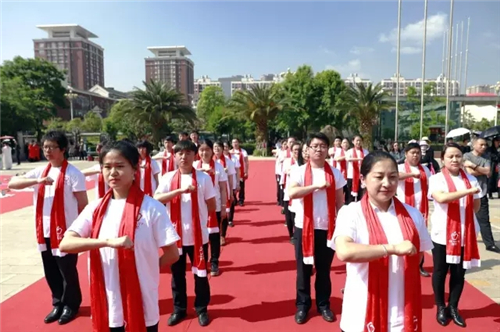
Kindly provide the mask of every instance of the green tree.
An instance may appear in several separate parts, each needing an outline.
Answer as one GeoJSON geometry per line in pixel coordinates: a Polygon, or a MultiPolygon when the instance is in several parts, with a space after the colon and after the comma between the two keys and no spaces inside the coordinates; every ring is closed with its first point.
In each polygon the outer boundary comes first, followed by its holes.
{"type": "Polygon", "coordinates": [[[365,145],[366,147],[371,148],[372,146],[372,139],[373,127],[378,121],[380,114],[380,112],[388,108],[388,104],[383,101],[388,95],[382,90],[382,86],[378,84],[374,86],[370,83],[366,88],[363,84],[359,83],[357,85],[348,87],[344,92],[342,98],[342,103],[341,107],[345,110],[346,114],[344,120],[355,119],[359,133],[363,136],[365,145]]]}
{"type": "Polygon", "coordinates": [[[156,142],[160,141],[161,137],[170,131],[169,125],[173,119],[183,120],[184,122],[193,123],[197,120],[196,114],[192,108],[187,105],[183,94],[178,92],[167,84],[152,80],[149,82],[143,82],[144,86],[144,90],[136,88],[132,94],[132,98],[125,109],[127,117],[134,114],[133,118],[137,119],[141,125],[149,124],[152,131],[153,141],[156,142]]]}
{"type": "Polygon", "coordinates": [[[265,86],[254,85],[250,90],[242,91],[238,91],[234,94],[229,103],[229,108],[235,112],[237,116],[243,119],[252,121],[255,125],[255,135],[257,147],[262,147],[268,140],[268,128],[269,122],[273,120],[278,114],[289,107],[288,101],[284,96],[279,85],[265,86]]]}
{"type": "MultiPolygon", "coordinates": [[[[127,137],[132,140],[136,140],[151,134],[151,125],[143,120],[140,113],[131,111],[131,101],[127,99],[123,99],[113,105],[107,118],[105,123],[109,122],[113,123],[117,130],[127,137]]],[[[105,131],[108,135],[112,136],[113,132],[105,131]]],[[[109,129],[109,127],[105,127],[105,129],[109,129]]]]}
{"type": "Polygon", "coordinates": [[[206,125],[211,117],[213,112],[220,108],[224,107],[226,104],[226,99],[223,91],[221,87],[215,86],[209,86],[204,88],[201,94],[198,102],[196,111],[198,119],[202,121],[202,125],[206,125]]]}
{"type": "Polygon", "coordinates": [[[72,133],[75,138],[76,142],[80,141],[80,135],[83,130],[83,121],[79,118],[74,118],[74,119],[68,122],[66,126],[66,130],[72,133]]]}
{"type": "Polygon", "coordinates": [[[85,114],[83,123],[82,124],[82,128],[84,131],[91,132],[100,132],[102,128],[102,120],[100,116],[94,112],[90,111],[85,114]]]}
{"type": "MultiPolygon", "coordinates": [[[[5,110],[10,113],[5,117],[8,119],[16,118],[17,120],[24,119],[26,123],[14,125],[14,127],[28,126],[36,132],[39,139],[43,133],[44,125],[44,121],[48,120],[55,116],[56,112],[56,106],[66,108],[66,101],[64,96],[65,90],[61,83],[64,79],[64,73],[59,70],[51,63],[45,60],[39,58],[31,59],[25,59],[19,56],[10,61],[5,61],[0,68],[0,81],[2,81],[2,99],[4,96],[4,86],[11,95],[2,106],[7,106],[5,110]],[[19,114],[23,114],[20,118],[16,117],[19,114]]],[[[2,118],[4,115],[4,110],[2,107],[2,118]]],[[[6,124],[2,123],[2,127],[6,124]]]]}
{"type": "Polygon", "coordinates": [[[119,128],[116,122],[115,122],[109,117],[108,117],[103,120],[103,127],[102,131],[108,135],[109,139],[113,141],[116,140],[119,132],[119,128]]]}
{"type": "Polygon", "coordinates": [[[60,118],[53,118],[46,122],[46,131],[53,130],[61,130],[66,131],[66,128],[68,123],[60,118]]]}

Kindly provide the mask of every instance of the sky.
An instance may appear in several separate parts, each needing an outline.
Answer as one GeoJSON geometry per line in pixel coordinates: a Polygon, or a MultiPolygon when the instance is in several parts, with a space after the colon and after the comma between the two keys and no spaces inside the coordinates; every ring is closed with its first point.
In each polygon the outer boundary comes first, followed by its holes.
{"type": "MultiPolygon", "coordinates": [[[[37,29],[36,25],[76,23],[98,35],[93,41],[104,48],[105,86],[128,92],[141,85],[145,77],[144,59],[152,55],[146,47],[157,46],[185,45],[192,54],[195,78],[206,75],[213,79],[241,74],[249,74],[256,78],[269,73],[275,74],[307,64],[317,71],[335,68],[344,78],[353,73],[376,82],[396,74],[397,1],[333,1],[311,2],[286,1],[210,2],[138,2],[98,1],[66,2],[1,2],[0,62],[18,56],[33,57],[33,39],[46,37],[46,32],[37,29]]],[[[468,16],[471,22],[469,43],[467,86],[500,82],[500,1],[466,1],[456,0],[454,5],[453,24],[464,22],[462,65],[462,82],[465,76],[465,47],[468,16]]],[[[424,1],[403,0],[401,20],[401,54],[400,61],[401,75],[406,78],[421,78],[424,1]]],[[[442,71],[443,34],[449,27],[450,1],[429,0],[428,13],[426,78],[436,78],[442,71]]],[[[461,33],[458,46],[460,51],[461,33]]]]}

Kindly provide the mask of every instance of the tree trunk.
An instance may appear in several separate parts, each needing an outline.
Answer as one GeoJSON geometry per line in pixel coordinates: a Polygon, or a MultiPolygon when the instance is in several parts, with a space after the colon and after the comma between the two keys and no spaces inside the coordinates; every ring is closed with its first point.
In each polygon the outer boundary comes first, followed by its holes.
{"type": "Polygon", "coordinates": [[[362,124],[360,127],[361,134],[363,137],[363,145],[366,149],[370,151],[373,150],[373,139],[372,135],[373,127],[372,125],[362,124]]]}
{"type": "Polygon", "coordinates": [[[267,144],[268,138],[268,129],[267,122],[263,123],[261,123],[257,124],[255,133],[256,139],[256,149],[263,150],[265,150],[267,156],[268,150],[267,144]]]}

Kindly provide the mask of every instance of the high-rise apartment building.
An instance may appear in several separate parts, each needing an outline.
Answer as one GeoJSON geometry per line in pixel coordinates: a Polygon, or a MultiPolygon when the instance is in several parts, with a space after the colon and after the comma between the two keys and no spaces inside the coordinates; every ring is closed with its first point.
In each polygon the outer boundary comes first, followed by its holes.
{"type": "MultiPolygon", "coordinates": [[[[399,82],[399,96],[406,96],[409,87],[414,87],[419,95],[422,88],[422,78],[412,79],[406,79],[400,75],[399,82]]],[[[432,94],[439,96],[446,96],[446,84],[447,79],[441,74],[435,79],[425,79],[425,84],[433,83],[435,86],[435,90],[432,94]]],[[[394,76],[388,79],[384,79],[380,82],[382,89],[392,95],[396,95],[397,81],[396,74],[394,76]]],[[[460,94],[460,83],[456,80],[450,80],[449,89],[449,95],[456,96],[460,94]]]]}
{"type": "Polygon", "coordinates": [[[99,45],[91,41],[90,38],[97,38],[97,35],[76,24],[59,24],[57,25],[38,25],[37,28],[46,31],[48,35],[47,38],[37,39],[33,39],[35,57],[45,59],[53,63],[60,69],[66,71],[66,80],[68,85],[77,89],[84,90],[88,90],[96,85],[104,86],[104,58],[103,53],[104,49],[99,45]]]}
{"type": "Polygon", "coordinates": [[[194,62],[187,56],[192,55],[185,46],[167,46],[163,47],[147,47],[155,56],[147,58],[145,60],[146,81],[148,82],[152,80],[168,83],[172,88],[185,95],[187,102],[191,103],[194,96],[194,62]]]}
{"type": "Polygon", "coordinates": [[[352,74],[350,74],[347,78],[343,79],[344,82],[346,86],[353,86],[361,83],[365,88],[369,86],[372,82],[371,80],[362,78],[356,73],[352,74]]]}
{"type": "Polygon", "coordinates": [[[467,87],[466,91],[466,95],[475,94],[495,94],[496,92],[496,86],[494,85],[477,85],[473,86],[467,87]]]}

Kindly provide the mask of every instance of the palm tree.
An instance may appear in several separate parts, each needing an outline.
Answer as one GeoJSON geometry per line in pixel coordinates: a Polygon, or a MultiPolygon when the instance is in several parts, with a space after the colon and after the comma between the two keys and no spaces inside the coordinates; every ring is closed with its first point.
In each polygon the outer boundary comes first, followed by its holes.
{"type": "Polygon", "coordinates": [[[161,139],[161,135],[169,131],[171,121],[175,119],[182,120],[189,123],[193,123],[197,119],[195,111],[189,106],[183,94],[177,91],[165,83],[151,80],[150,82],[143,81],[145,89],[143,90],[137,88],[133,91],[128,110],[128,112],[133,112],[141,122],[149,124],[152,127],[153,141],[157,142],[161,139]]]}
{"type": "Polygon", "coordinates": [[[354,121],[359,129],[359,134],[362,135],[367,148],[371,148],[372,144],[372,135],[373,127],[378,121],[381,111],[388,109],[388,104],[383,100],[388,96],[387,92],[383,91],[380,83],[374,86],[370,83],[366,88],[363,84],[359,83],[354,86],[348,86],[346,90],[344,91],[342,99],[342,107],[346,112],[344,119],[346,123],[354,121]]]}
{"type": "Polygon", "coordinates": [[[255,136],[256,138],[257,148],[262,148],[268,140],[268,128],[269,122],[273,120],[278,114],[289,106],[289,102],[278,85],[254,85],[250,90],[242,91],[236,91],[229,103],[228,108],[234,111],[237,117],[254,122],[256,126],[255,136]]]}

